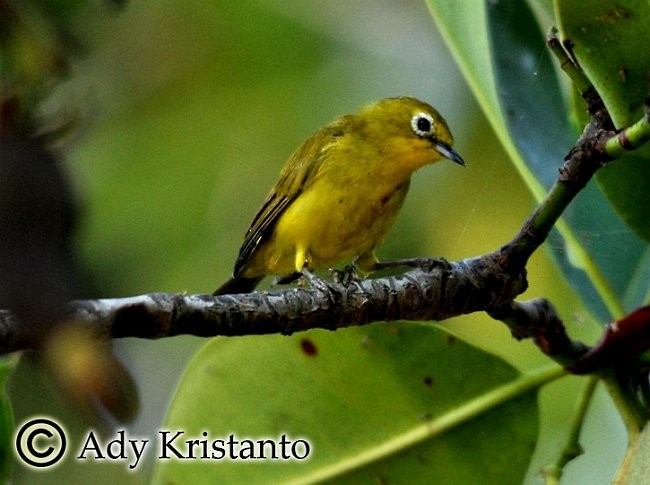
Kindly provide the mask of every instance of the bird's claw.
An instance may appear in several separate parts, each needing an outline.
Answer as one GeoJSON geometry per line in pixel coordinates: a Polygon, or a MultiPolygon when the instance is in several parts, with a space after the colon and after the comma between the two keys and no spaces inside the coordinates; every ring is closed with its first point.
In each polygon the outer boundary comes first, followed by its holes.
{"type": "Polygon", "coordinates": [[[352,284],[359,283],[361,280],[357,271],[357,267],[354,263],[350,263],[341,270],[334,269],[330,269],[330,272],[335,283],[340,284],[346,287],[350,286],[352,284]]]}

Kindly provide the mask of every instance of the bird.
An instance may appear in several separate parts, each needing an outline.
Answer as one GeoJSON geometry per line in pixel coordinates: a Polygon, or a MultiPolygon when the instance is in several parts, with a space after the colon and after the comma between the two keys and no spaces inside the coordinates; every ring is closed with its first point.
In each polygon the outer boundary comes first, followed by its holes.
{"type": "Polygon", "coordinates": [[[344,115],[316,131],[292,154],[281,171],[279,179],[259,209],[246,233],[231,277],[215,291],[213,295],[235,294],[252,292],[264,276],[275,275],[282,282],[289,282],[304,274],[311,282],[314,270],[327,268],[349,261],[353,267],[367,273],[396,265],[408,264],[409,260],[379,262],[374,250],[382,241],[394,222],[408,191],[411,175],[421,167],[446,158],[464,167],[465,162],[452,147],[453,137],[443,117],[430,105],[416,98],[403,96],[382,99],[364,106],[358,113],[344,115]]]}

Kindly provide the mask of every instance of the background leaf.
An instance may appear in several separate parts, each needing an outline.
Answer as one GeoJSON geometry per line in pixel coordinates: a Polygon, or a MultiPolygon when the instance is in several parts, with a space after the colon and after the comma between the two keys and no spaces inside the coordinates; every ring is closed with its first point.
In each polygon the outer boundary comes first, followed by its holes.
{"type": "Polygon", "coordinates": [[[555,0],[555,10],[559,29],[563,39],[571,42],[572,49],[582,68],[601,96],[617,128],[622,128],[634,122],[640,114],[643,103],[648,94],[650,67],[650,10],[647,0],[621,0],[614,2],[607,0],[593,0],[586,2],[579,0],[555,0]]]}
{"type": "Polygon", "coordinates": [[[650,217],[648,217],[648,199],[646,190],[650,185],[650,147],[645,146],[638,150],[626,154],[614,163],[605,167],[597,173],[596,179],[600,187],[623,221],[640,237],[646,241],[650,242],[650,217]]]}
{"type": "Polygon", "coordinates": [[[559,164],[576,140],[576,133],[569,123],[565,104],[551,56],[537,20],[525,2],[496,1],[487,3],[487,24],[490,53],[495,80],[500,111],[506,124],[508,136],[525,162],[526,167],[547,190],[556,178],[559,164]]]}
{"type": "MultiPolygon", "coordinates": [[[[463,68],[479,99],[488,100],[482,104],[500,139],[533,194],[539,201],[555,177],[565,155],[578,136],[567,122],[567,109],[564,105],[564,97],[537,20],[525,2],[490,1],[480,5],[474,3],[460,14],[459,7],[450,8],[451,1],[430,1],[434,15],[463,68]],[[487,46],[480,39],[480,35],[468,38],[464,25],[469,22],[478,29],[482,21],[490,42],[487,46]],[[486,65],[485,59],[491,60],[491,65],[486,65]]],[[[623,305],[627,304],[634,308],[642,303],[645,291],[638,292],[638,284],[648,289],[648,276],[638,279],[640,263],[648,258],[648,247],[625,227],[598,189],[591,184],[579,196],[565,213],[547,244],[565,277],[602,324],[623,311],[623,305]],[[615,259],[611,254],[611,247],[619,248],[615,259]]]]}
{"type": "MultiPolygon", "coordinates": [[[[563,39],[570,41],[577,59],[603,99],[617,127],[623,129],[641,116],[641,108],[650,88],[650,51],[647,47],[650,43],[650,7],[646,0],[627,0],[616,2],[602,0],[587,2],[576,0],[558,0],[555,5],[559,26],[563,39]]],[[[597,179],[599,185],[619,215],[640,237],[650,242],[650,222],[648,216],[645,188],[650,185],[650,149],[646,147],[625,155],[615,163],[598,172],[597,179]]]]}
{"type": "Polygon", "coordinates": [[[165,429],[185,429],[189,436],[208,430],[210,436],[221,437],[235,430],[239,437],[275,437],[288,431],[310,441],[313,453],[308,461],[249,463],[239,461],[205,462],[160,461],[157,466],[155,483],[180,483],[188,480],[201,481],[272,483],[294,480],[309,482],[335,478],[346,483],[373,482],[406,483],[520,483],[526,472],[537,436],[537,416],[536,393],[528,392],[470,421],[456,420],[451,416],[463,406],[518,378],[518,373],[502,361],[472,347],[433,326],[403,322],[398,325],[381,324],[335,332],[312,331],[289,338],[278,336],[212,340],[190,364],[166,419],[165,429]],[[451,420],[448,429],[436,428],[443,419],[451,420]],[[493,452],[504,439],[509,445],[493,452]]]}

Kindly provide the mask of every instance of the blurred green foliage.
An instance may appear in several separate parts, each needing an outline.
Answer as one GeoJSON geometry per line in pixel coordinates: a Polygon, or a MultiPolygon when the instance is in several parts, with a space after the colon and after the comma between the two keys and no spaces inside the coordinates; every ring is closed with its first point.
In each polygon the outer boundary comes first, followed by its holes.
{"type": "MultiPolygon", "coordinates": [[[[424,4],[415,0],[303,2],[298,0],[186,2],[142,0],[128,3],[120,13],[98,15],[92,8],[75,8],[74,20],[65,15],[67,29],[88,48],[85,56],[74,56],[63,80],[40,109],[46,126],[75,125],[78,132],[66,141],[67,169],[83,204],[77,243],[85,268],[92,277],[97,298],[157,291],[210,292],[229,275],[244,231],[289,154],[307,135],[339,114],[354,111],[367,102],[390,95],[413,95],[432,103],[447,118],[468,168],[440,165],[416,173],[405,206],[379,254],[386,259],[422,255],[459,259],[491,251],[511,238],[534,206],[533,197],[516,172],[447,51],[424,4]]],[[[141,415],[131,424],[117,426],[136,436],[151,437],[162,427],[177,384],[189,360],[205,342],[200,338],[184,337],[155,342],[130,340],[114,343],[115,351],[133,373],[140,391],[141,415]]],[[[600,393],[592,409],[583,443],[589,455],[568,466],[566,483],[609,483],[623,453],[626,438],[609,402],[600,393]]],[[[17,422],[32,414],[48,414],[63,421],[75,440],[100,423],[75,411],[31,359],[24,359],[11,378],[10,392],[17,422]]],[[[502,325],[480,314],[446,321],[444,327],[474,345],[497,355],[523,373],[548,362],[530,342],[516,343],[502,325]]],[[[547,297],[559,308],[572,336],[593,342],[599,330],[545,254],[539,252],[528,265],[530,288],[523,298],[547,297]]],[[[526,480],[534,484],[536,472],[554,456],[557,442],[562,439],[580,383],[579,378],[566,378],[545,388],[540,399],[540,439],[526,480]]],[[[14,483],[105,482],[146,483],[155,462],[150,454],[147,463],[131,473],[125,464],[89,463],[69,459],[54,470],[38,474],[21,466],[14,466],[14,483]]],[[[245,359],[257,352],[254,338],[235,343],[245,359]]],[[[281,348],[275,355],[266,348],[265,359],[277,358],[278,379],[283,378],[281,348]]],[[[227,341],[208,342],[206,349],[228,347],[227,341]]],[[[609,229],[597,227],[588,237],[601,238],[609,229]]],[[[471,33],[476,26],[465,24],[462,28],[471,33]]],[[[64,7],[80,3],[57,1],[64,7]]]]}

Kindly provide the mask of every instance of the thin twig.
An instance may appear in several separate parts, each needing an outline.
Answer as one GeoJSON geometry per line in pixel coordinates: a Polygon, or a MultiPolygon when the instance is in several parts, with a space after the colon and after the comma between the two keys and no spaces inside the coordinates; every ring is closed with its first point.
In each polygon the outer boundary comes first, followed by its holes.
{"type": "Polygon", "coordinates": [[[642,118],[632,125],[622,130],[612,137],[606,142],[605,149],[612,158],[618,158],[627,152],[638,148],[650,139],[650,97],[644,102],[644,114],[642,118]]]}
{"type": "Polygon", "coordinates": [[[584,73],[573,56],[569,55],[569,52],[564,48],[557,35],[559,30],[553,25],[549,30],[547,36],[547,45],[549,46],[551,53],[555,55],[561,68],[569,78],[582,97],[589,103],[589,99],[593,96],[598,96],[593,85],[584,73]]]}
{"type": "Polygon", "coordinates": [[[582,391],[576,406],[576,410],[570,425],[569,432],[566,442],[555,462],[545,467],[542,472],[545,479],[545,485],[558,485],[566,465],[571,461],[579,456],[583,453],[583,449],[580,443],[580,437],[585,418],[599,379],[593,376],[588,379],[585,387],[582,391]]]}

